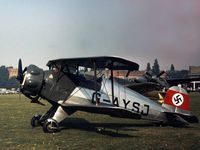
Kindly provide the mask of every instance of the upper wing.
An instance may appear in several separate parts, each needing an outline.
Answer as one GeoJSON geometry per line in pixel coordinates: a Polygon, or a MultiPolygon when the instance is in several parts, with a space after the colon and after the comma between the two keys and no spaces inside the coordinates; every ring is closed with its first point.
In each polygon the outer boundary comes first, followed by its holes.
{"type": "Polygon", "coordinates": [[[74,58],[60,59],[54,60],[50,60],[47,64],[47,66],[51,67],[52,65],[61,66],[80,66],[88,68],[93,68],[95,62],[96,68],[101,69],[106,69],[104,68],[115,70],[131,70],[129,71],[137,70],[139,69],[139,65],[136,63],[122,58],[116,57],[102,56],[104,57],[90,57],[74,58]]]}

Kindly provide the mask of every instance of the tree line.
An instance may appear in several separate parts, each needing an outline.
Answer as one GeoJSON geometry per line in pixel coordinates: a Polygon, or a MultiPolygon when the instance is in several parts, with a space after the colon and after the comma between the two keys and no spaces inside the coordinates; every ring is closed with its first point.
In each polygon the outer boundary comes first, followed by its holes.
{"type": "MultiPolygon", "coordinates": [[[[18,88],[19,86],[19,84],[17,80],[16,81],[16,77],[13,77],[9,78],[9,73],[8,68],[10,67],[7,67],[3,65],[4,66],[0,66],[0,88],[18,88]]],[[[175,68],[173,64],[171,64],[170,68],[167,72],[167,74],[168,74],[170,78],[183,78],[187,76],[189,71],[187,70],[179,70],[181,71],[175,70],[175,68]]],[[[150,72],[153,75],[158,75],[160,72],[160,67],[159,63],[157,59],[155,59],[152,68],[149,62],[147,64],[146,71],[150,72]]]]}
{"type": "MultiPolygon", "coordinates": [[[[184,78],[188,76],[189,71],[187,70],[175,70],[175,68],[173,64],[171,64],[170,69],[166,71],[167,74],[169,78],[184,78]]],[[[153,75],[158,75],[160,72],[160,66],[157,59],[156,60],[155,58],[154,63],[152,67],[151,66],[149,62],[147,64],[146,71],[151,73],[153,75]]]]}

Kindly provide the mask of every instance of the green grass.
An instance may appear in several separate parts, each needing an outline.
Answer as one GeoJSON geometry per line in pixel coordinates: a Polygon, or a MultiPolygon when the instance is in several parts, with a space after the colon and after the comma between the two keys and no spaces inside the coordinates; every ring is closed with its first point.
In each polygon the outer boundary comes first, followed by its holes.
{"type": "MultiPolygon", "coordinates": [[[[39,127],[32,129],[30,125],[30,120],[35,113],[44,113],[49,109],[50,105],[42,106],[35,104],[31,104],[29,100],[22,96],[21,100],[18,99],[18,95],[4,95],[0,97],[0,149],[40,150],[45,149],[51,150],[60,149],[68,149],[72,150],[81,149],[81,150],[86,149],[90,150],[95,149],[137,149],[200,149],[200,125],[196,124],[186,128],[176,128],[167,126],[165,127],[157,127],[146,121],[142,121],[126,119],[113,118],[103,115],[99,115],[81,112],[78,112],[69,117],[65,122],[65,127],[61,132],[52,134],[45,134],[40,126],[39,127]],[[97,127],[105,127],[105,130],[101,133],[97,132],[97,127]]],[[[195,115],[200,119],[200,93],[191,93],[191,107],[195,115]]]]}

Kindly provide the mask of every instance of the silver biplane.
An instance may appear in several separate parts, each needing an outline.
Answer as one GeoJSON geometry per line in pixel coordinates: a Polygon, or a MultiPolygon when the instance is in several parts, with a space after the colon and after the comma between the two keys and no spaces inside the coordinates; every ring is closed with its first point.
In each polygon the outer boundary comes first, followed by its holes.
{"type": "Polygon", "coordinates": [[[190,113],[189,101],[189,97],[187,93],[183,88],[176,86],[169,88],[165,97],[163,104],[157,103],[130,88],[129,87],[119,83],[113,75],[113,71],[118,70],[127,70],[126,78],[131,71],[135,71],[139,69],[139,65],[138,64],[128,60],[116,57],[88,57],[84,58],[72,58],[52,60],[47,63],[49,70],[44,70],[34,65],[30,65],[22,70],[22,63],[19,59],[18,70],[18,75],[17,79],[19,80],[21,87],[21,92],[34,103],[43,104],[38,100],[41,98],[46,100],[53,106],[43,115],[34,115],[31,121],[32,128],[40,124],[43,128],[43,132],[56,132],[60,129],[59,124],[70,115],[78,111],[83,111],[92,113],[105,114],[115,117],[138,119],[144,119],[158,122],[161,124],[167,124],[175,126],[184,126],[190,123],[197,123],[198,119],[190,113]],[[90,74],[83,74],[89,67],[90,74]],[[104,73],[109,71],[109,74],[104,73]]]}

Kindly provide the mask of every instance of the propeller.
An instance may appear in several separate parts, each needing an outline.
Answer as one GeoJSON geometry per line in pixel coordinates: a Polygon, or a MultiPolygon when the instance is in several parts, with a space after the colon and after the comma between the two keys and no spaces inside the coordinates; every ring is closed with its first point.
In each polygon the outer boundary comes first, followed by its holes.
{"type": "MultiPolygon", "coordinates": [[[[24,78],[24,74],[27,73],[25,72],[29,70],[30,73],[34,73],[38,71],[37,69],[40,69],[38,68],[37,67],[33,65],[29,65],[29,66],[24,68],[23,70],[22,65],[22,61],[23,60],[19,59],[18,64],[18,74],[16,79],[18,80],[20,84],[19,85],[19,99],[21,99],[21,93],[22,93],[27,97],[30,99],[31,99],[31,103],[36,103],[41,105],[45,105],[39,101],[40,97],[39,95],[34,96],[30,93],[26,93],[31,91],[28,91],[31,89],[32,91],[31,87],[30,86],[32,85],[30,84],[28,87],[29,89],[30,87],[30,89],[27,90],[27,84],[26,87],[24,84],[22,87],[22,85],[24,78]],[[33,71],[30,71],[31,70],[33,71]]],[[[30,82],[31,84],[32,83],[31,79],[30,82]]]]}
{"type": "Polygon", "coordinates": [[[19,59],[18,64],[18,73],[16,78],[19,82],[19,89],[18,87],[19,91],[19,100],[21,100],[21,87],[20,86],[22,85],[20,85],[22,82],[22,63],[21,59],[19,59]]]}
{"type": "Polygon", "coordinates": [[[22,63],[21,59],[19,59],[18,64],[18,74],[16,79],[18,80],[20,84],[19,85],[19,100],[21,100],[21,85],[23,81],[23,74],[22,63]]]}
{"type": "Polygon", "coordinates": [[[18,72],[17,79],[20,83],[20,85],[23,81],[23,74],[22,63],[21,59],[19,59],[18,64],[18,72]]]}

